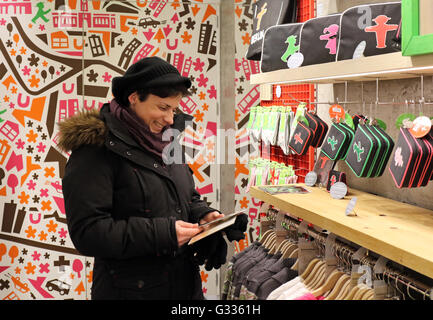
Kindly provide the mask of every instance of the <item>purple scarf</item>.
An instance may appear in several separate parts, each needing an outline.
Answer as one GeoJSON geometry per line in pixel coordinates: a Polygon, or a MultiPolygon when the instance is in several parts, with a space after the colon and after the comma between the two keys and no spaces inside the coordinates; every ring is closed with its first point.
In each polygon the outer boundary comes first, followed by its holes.
{"type": "Polygon", "coordinates": [[[156,155],[161,159],[163,158],[162,154],[163,150],[171,141],[162,141],[163,132],[170,127],[168,126],[163,128],[160,133],[152,133],[150,130],[148,125],[140,118],[137,115],[131,108],[122,107],[113,99],[110,103],[110,112],[113,113],[116,118],[126,125],[129,132],[136,141],[144,148],[148,151],[156,155]]]}

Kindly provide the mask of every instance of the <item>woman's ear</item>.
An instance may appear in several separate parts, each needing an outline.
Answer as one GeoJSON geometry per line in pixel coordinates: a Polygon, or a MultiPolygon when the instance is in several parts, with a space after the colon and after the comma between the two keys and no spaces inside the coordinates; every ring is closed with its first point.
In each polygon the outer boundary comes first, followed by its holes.
{"type": "Polygon", "coordinates": [[[129,103],[132,107],[132,105],[136,104],[138,99],[138,95],[137,92],[134,92],[132,93],[128,96],[128,98],[129,103]]]}

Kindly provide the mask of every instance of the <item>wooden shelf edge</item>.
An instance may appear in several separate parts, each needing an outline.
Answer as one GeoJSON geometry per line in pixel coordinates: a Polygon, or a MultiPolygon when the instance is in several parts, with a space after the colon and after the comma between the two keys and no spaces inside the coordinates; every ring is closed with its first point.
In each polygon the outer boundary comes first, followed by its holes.
{"type": "Polygon", "coordinates": [[[294,69],[284,69],[251,75],[250,84],[273,84],[282,83],[286,84],[309,83],[337,83],[347,81],[363,81],[386,80],[419,77],[422,74],[433,74],[433,54],[428,54],[416,56],[402,56],[401,52],[396,52],[376,56],[364,57],[358,59],[333,62],[306,66],[294,69]]]}
{"type": "MultiPolygon", "coordinates": [[[[353,242],[374,252],[433,279],[433,256],[429,247],[433,234],[433,211],[413,206],[377,196],[371,195],[354,189],[350,190],[359,198],[364,196],[368,197],[367,201],[379,201],[385,205],[389,204],[393,206],[402,205],[403,211],[408,211],[408,219],[415,219],[419,216],[423,217],[424,221],[413,221],[405,227],[400,217],[382,217],[376,212],[365,214],[369,216],[357,220],[358,217],[347,217],[344,213],[344,208],[348,201],[338,200],[333,199],[327,194],[330,199],[329,203],[323,203],[323,197],[317,200],[322,202],[324,206],[338,206],[335,210],[339,214],[329,215],[320,213],[316,208],[311,208],[318,205],[307,201],[304,206],[298,203],[287,201],[292,195],[271,195],[253,186],[249,192],[254,198],[259,199],[280,209],[337,235],[353,242]],[[426,226],[425,219],[432,222],[426,226]],[[399,227],[394,229],[388,227],[395,225],[399,227]],[[428,233],[428,239],[422,237],[428,233]],[[418,227],[421,232],[415,232],[418,227]],[[412,239],[406,239],[409,234],[412,239]],[[395,237],[401,234],[401,238],[395,237]]],[[[364,214],[356,209],[359,216],[364,214]]]]}

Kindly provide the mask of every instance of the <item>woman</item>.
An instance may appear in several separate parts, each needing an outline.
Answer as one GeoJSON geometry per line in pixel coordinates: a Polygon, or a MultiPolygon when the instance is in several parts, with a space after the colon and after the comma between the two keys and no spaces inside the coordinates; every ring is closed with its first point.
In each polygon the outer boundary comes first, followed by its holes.
{"type": "MultiPolygon", "coordinates": [[[[114,99],[103,106],[99,112],[82,113],[59,124],[60,134],[59,145],[63,150],[73,150],[66,166],[62,183],[68,227],[71,238],[78,251],[84,255],[95,257],[91,299],[203,299],[199,268],[191,248],[186,243],[195,235],[202,231],[198,224],[219,218],[223,215],[206,204],[195,189],[194,182],[190,169],[186,164],[167,164],[163,159],[169,156],[164,150],[170,142],[162,138],[168,127],[183,130],[186,120],[193,118],[184,114],[174,115],[181,99],[189,94],[190,80],[181,76],[176,68],[158,57],[150,57],[141,60],[131,66],[124,75],[113,79],[112,88],[114,99]]],[[[224,262],[227,249],[221,241],[223,235],[219,235],[217,249],[220,255],[225,250],[224,259],[218,258],[217,266],[224,262]]],[[[200,255],[207,252],[201,247],[200,255]]]]}

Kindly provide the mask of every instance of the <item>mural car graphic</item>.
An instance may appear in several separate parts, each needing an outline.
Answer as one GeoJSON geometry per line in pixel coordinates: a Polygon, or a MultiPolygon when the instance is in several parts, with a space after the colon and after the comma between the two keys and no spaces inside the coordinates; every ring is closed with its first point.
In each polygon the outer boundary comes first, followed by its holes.
{"type": "Polygon", "coordinates": [[[47,282],[46,287],[48,290],[49,291],[54,291],[52,290],[58,291],[61,295],[68,294],[70,290],[71,285],[65,282],[61,281],[57,279],[54,279],[47,282]]]}

